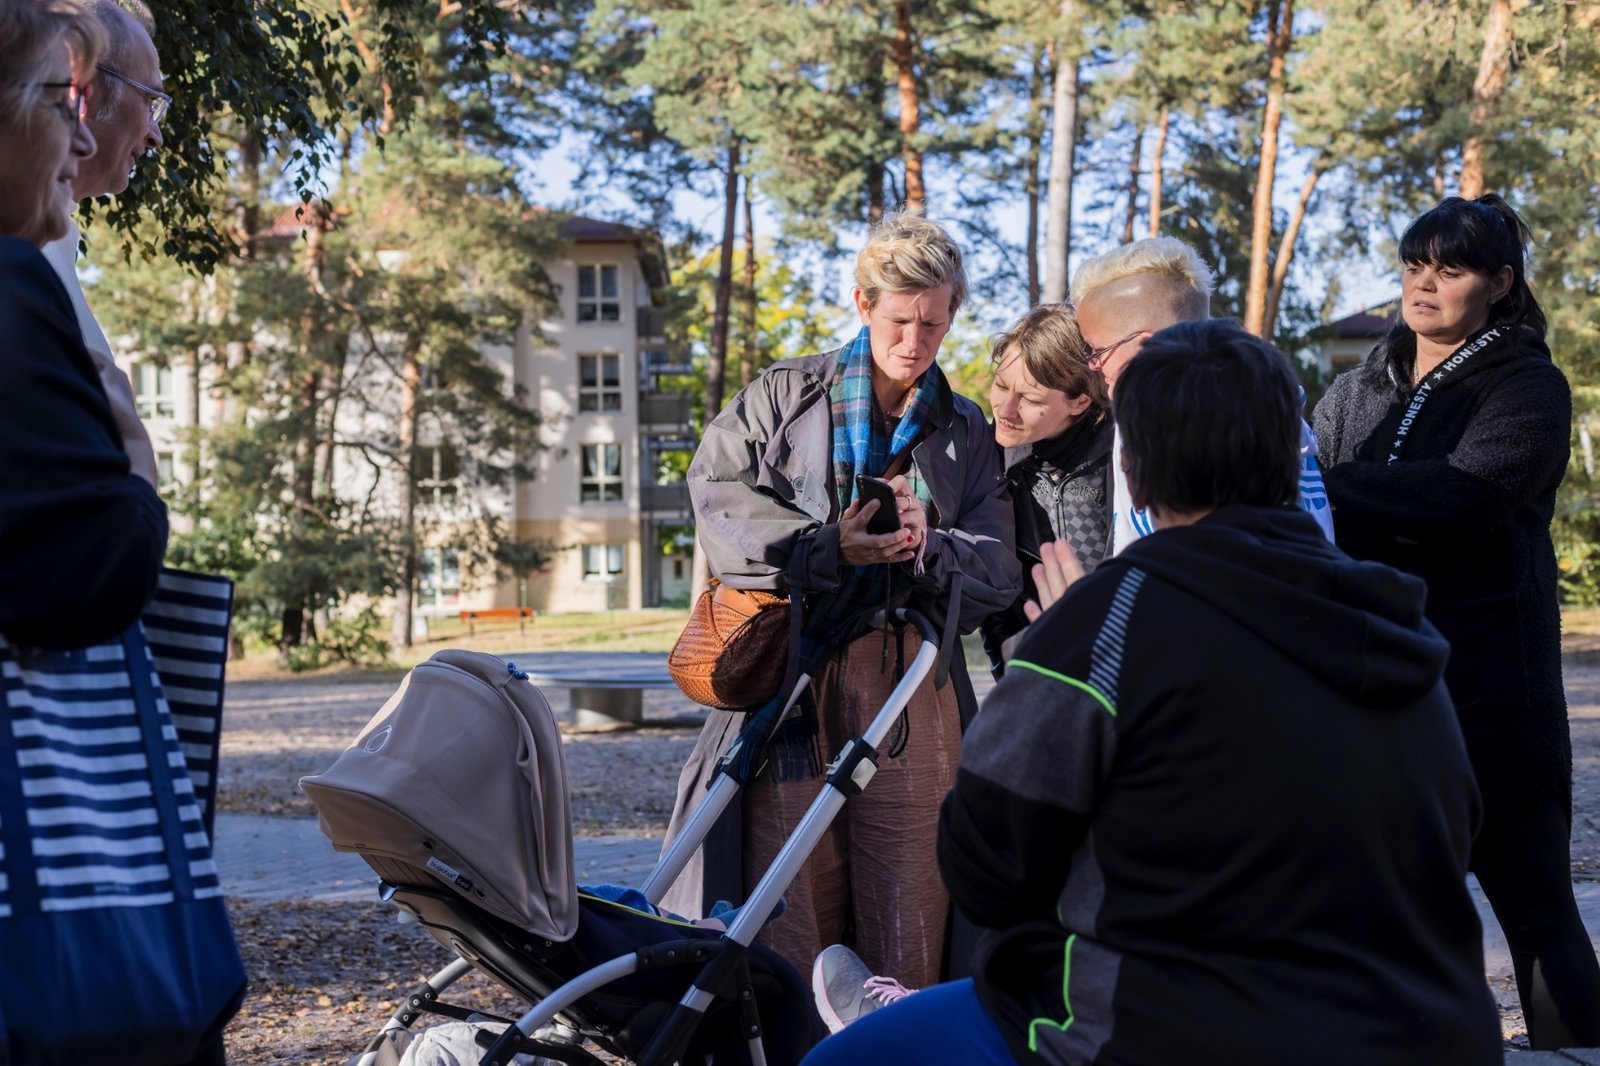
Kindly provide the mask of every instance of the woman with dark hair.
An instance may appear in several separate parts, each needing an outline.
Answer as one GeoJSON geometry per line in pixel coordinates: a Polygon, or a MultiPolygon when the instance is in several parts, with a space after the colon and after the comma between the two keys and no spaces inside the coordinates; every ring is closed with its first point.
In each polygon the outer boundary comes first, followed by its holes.
{"type": "Polygon", "coordinates": [[[1525,225],[1504,200],[1490,194],[1471,201],[1451,196],[1412,222],[1401,239],[1402,307],[1398,321],[1361,367],[1336,379],[1314,414],[1339,545],[1356,558],[1380,561],[1425,579],[1428,617],[1452,646],[1446,674],[1486,809],[1470,861],[1508,939],[1531,1044],[1537,1049],[1600,1045],[1600,968],[1578,913],[1570,885],[1571,751],[1561,671],[1556,566],[1549,526],[1569,453],[1572,396],[1545,343],[1545,319],[1524,275],[1525,225]]]}

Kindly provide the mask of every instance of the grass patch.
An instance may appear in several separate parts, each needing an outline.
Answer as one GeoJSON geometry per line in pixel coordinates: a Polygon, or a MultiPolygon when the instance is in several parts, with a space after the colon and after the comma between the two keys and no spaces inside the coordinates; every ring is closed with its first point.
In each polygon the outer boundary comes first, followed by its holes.
{"type": "Polygon", "coordinates": [[[561,651],[566,650],[668,653],[688,619],[688,610],[659,608],[647,610],[538,615],[520,630],[515,621],[478,622],[473,633],[455,617],[429,620],[428,633],[416,640],[409,652],[383,667],[359,667],[337,664],[292,675],[280,666],[275,648],[250,649],[243,659],[230,660],[228,671],[230,680],[261,679],[295,676],[331,681],[398,680],[404,671],[446,648],[458,648],[494,654],[561,651]]]}

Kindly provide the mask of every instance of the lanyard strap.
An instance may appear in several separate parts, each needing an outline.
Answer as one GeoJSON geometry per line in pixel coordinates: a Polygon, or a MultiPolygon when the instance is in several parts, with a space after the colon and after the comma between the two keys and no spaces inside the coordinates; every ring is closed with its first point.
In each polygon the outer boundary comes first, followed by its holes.
{"type": "Polygon", "coordinates": [[[1396,435],[1387,457],[1387,464],[1393,464],[1399,459],[1405,443],[1425,403],[1446,377],[1457,371],[1468,362],[1471,357],[1502,337],[1502,328],[1496,327],[1484,332],[1465,343],[1422,380],[1415,390],[1397,429],[1396,435]]]}

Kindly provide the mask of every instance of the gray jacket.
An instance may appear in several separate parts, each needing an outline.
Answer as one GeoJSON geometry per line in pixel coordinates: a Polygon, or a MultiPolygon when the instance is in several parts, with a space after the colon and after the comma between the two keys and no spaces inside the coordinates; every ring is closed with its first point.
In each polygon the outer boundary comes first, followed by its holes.
{"type": "MultiPolygon", "coordinates": [[[[813,539],[805,573],[798,576],[805,593],[837,590],[848,569],[841,566],[831,450],[833,431],[828,391],[839,351],[776,363],[735,398],[709,425],[687,474],[699,537],[712,573],[728,586],[746,589],[786,589],[789,559],[800,538],[813,539]]],[[[913,604],[942,622],[952,575],[964,574],[958,624],[960,631],[971,632],[985,616],[1011,605],[1021,588],[1021,569],[1014,550],[1014,515],[992,431],[977,405],[954,393],[952,409],[934,414],[932,429],[913,450],[912,456],[932,498],[928,536],[913,604]],[[966,419],[967,462],[958,465],[952,418],[966,419]],[[957,484],[958,472],[964,465],[963,484],[957,484]]]]}
{"type": "MultiPolygon", "coordinates": [[[[788,589],[787,569],[796,545],[803,537],[813,540],[804,575],[797,575],[802,593],[837,590],[842,580],[831,455],[832,423],[828,392],[839,351],[779,362],[744,390],[708,426],[688,473],[699,538],[713,574],[733,588],[788,589]]],[[[912,604],[940,627],[947,616],[950,581],[956,572],[964,574],[957,626],[968,633],[986,616],[1013,603],[1021,585],[1021,569],[1013,545],[1013,509],[991,428],[973,402],[956,394],[946,411],[935,415],[933,427],[912,453],[932,498],[927,545],[912,604]],[[967,462],[957,463],[953,417],[966,419],[967,462]]],[[[714,899],[743,900],[741,805],[736,804],[717,822],[661,904],[680,914],[704,915],[714,899]]],[[[744,723],[743,712],[712,710],[681,774],[666,839],[669,847],[705,794],[719,759],[744,723]]],[[[960,648],[954,648],[948,666],[965,722],[976,711],[975,700],[960,648]]]]}

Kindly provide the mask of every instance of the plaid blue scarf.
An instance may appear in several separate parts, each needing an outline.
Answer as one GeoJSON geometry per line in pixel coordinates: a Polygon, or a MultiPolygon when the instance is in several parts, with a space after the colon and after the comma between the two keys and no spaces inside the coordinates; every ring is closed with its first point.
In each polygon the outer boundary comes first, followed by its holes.
{"type": "MultiPolygon", "coordinates": [[[[856,496],[855,474],[882,477],[894,458],[920,441],[946,387],[942,371],[934,363],[922,377],[911,402],[888,438],[877,430],[879,419],[875,417],[876,399],[872,383],[872,364],[869,328],[863,327],[854,340],[842,350],[829,390],[833,429],[832,450],[835,497],[841,512],[851,504],[856,496]]],[[[920,478],[913,477],[914,463],[908,462],[904,470],[926,509],[930,501],[920,478]]]]}

